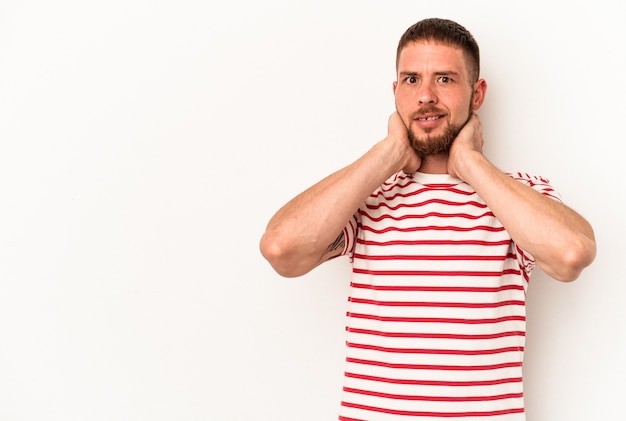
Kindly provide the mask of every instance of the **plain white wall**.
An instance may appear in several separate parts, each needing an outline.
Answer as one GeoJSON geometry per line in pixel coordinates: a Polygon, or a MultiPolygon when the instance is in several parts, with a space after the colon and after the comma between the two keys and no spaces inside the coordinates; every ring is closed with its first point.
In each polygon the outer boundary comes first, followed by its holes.
{"type": "Polygon", "coordinates": [[[1,0],[0,17],[0,421],[136,420],[299,421],[336,419],[343,366],[344,317],[349,270],[348,260],[334,260],[298,280],[276,275],[258,253],[258,241],[270,216],[288,199],[327,174],[351,162],[385,135],[387,117],[393,110],[394,57],[397,40],[407,27],[423,17],[438,16],[457,20],[471,30],[481,46],[484,78],[490,83],[486,102],[480,113],[485,131],[487,156],[502,169],[527,171],[548,177],[567,202],[591,221],[597,233],[599,256],[575,283],[561,284],[537,270],[528,296],[528,329],[525,368],[528,421],[615,420],[623,411],[626,341],[623,275],[626,202],[621,184],[626,86],[622,72],[626,34],[621,15],[610,0],[558,2],[444,1],[255,1],[131,0],[85,1],[1,0]]]}

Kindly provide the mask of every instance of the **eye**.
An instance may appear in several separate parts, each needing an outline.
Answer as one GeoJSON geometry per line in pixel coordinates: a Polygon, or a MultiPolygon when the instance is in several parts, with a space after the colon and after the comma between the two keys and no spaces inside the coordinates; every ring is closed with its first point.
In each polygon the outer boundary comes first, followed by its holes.
{"type": "Polygon", "coordinates": [[[417,77],[415,76],[409,76],[405,79],[408,84],[413,84],[417,82],[417,77]]]}
{"type": "Polygon", "coordinates": [[[450,77],[446,76],[442,76],[437,80],[440,82],[446,84],[452,82],[452,79],[450,77]]]}

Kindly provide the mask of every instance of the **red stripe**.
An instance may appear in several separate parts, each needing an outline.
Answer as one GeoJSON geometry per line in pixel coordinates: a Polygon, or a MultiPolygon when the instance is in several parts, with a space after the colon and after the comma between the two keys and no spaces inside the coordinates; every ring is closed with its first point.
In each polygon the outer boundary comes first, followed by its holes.
{"type": "Polygon", "coordinates": [[[504,337],[525,337],[525,332],[521,331],[511,331],[489,334],[445,334],[423,333],[388,332],[376,331],[377,330],[362,329],[346,327],[346,331],[352,333],[385,337],[406,338],[440,339],[478,340],[503,338],[504,337]]]}
{"type": "Polygon", "coordinates": [[[341,402],[342,406],[364,410],[390,414],[408,416],[435,417],[449,418],[456,417],[481,417],[503,415],[518,413],[524,413],[524,408],[516,408],[494,411],[464,412],[435,412],[415,411],[395,410],[375,407],[346,402],[341,402]]]}
{"type": "Polygon", "coordinates": [[[403,395],[378,392],[346,387],[342,388],[345,392],[371,396],[389,399],[417,401],[440,402],[479,402],[523,398],[523,393],[511,393],[498,395],[480,396],[460,396],[456,397],[442,396],[403,395]]]}
{"type": "Polygon", "coordinates": [[[390,368],[403,369],[428,370],[457,371],[481,371],[494,370],[506,368],[518,367],[522,367],[522,362],[511,362],[487,365],[465,365],[461,366],[445,365],[408,364],[389,363],[378,361],[359,359],[348,357],[345,361],[352,363],[373,366],[378,366],[390,368]]]}
{"type": "Polygon", "coordinates": [[[386,322],[408,322],[431,323],[443,323],[466,324],[489,324],[513,321],[524,321],[526,320],[525,316],[517,315],[507,316],[495,318],[481,319],[448,318],[422,317],[388,317],[364,314],[359,313],[347,312],[348,317],[363,319],[376,320],[386,322]]]}
{"type": "Polygon", "coordinates": [[[499,246],[511,244],[511,240],[490,241],[476,240],[409,240],[381,241],[362,240],[361,238],[357,238],[357,243],[367,245],[381,246],[394,245],[470,245],[493,246],[499,246]]]}
{"type": "Polygon", "coordinates": [[[520,271],[516,269],[508,269],[501,271],[444,271],[412,270],[378,270],[364,269],[353,267],[353,273],[369,275],[392,276],[448,276],[446,277],[455,276],[470,276],[493,277],[500,277],[509,274],[519,275],[520,271]]]}
{"type": "Polygon", "coordinates": [[[351,287],[359,289],[368,289],[378,291],[408,291],[431,292],[484,292],[488,293],[499,292],[509,290],[516,290],[523,291],[524,287],[520,285],[504,285],[496,287],[472,287],[470,286],[464,287],[422,286],[403,286],[381,285],[373,285],[351,282],[351,287]]]}
{"type": "Polygon", "coordinates": [[[489,386],[516,383],[522,383],[522,377],[486,380],[466,381],[443,381],[427,380],[405,379],[394,379],[374,376],[364,375],[354,373],[346,372],[344,376],[351,378],[385,383],[411,385],[430,386],[446,386],[457,387],[480,386],[489,386]]]}
{"type": "MultiPolygon", "coordinates": [[[[426,206],[430,204],[441,204],[449,206],[454,206],[461,207],[469,205],[474,206],[478,208],[483,209],[487,208],[487,204],[474,201],[462,202],[452,201],[441,199],[431,199],[420,202],[412,203],[400,203],[394,206],[390,206],[388,202],[394,199],[392,198],[386,198],[386,202],[380,202],[376,205],[366,204],[366,207],[373,210],[382,208],[386,208],[390,210],[397,210],[401,208],[407,208],[422,207],[426,206]]],[[[402,197],[406,197],[417,194],[407,194],[405,195],[399,195],[402,197]]]]}
{"type": "Polygon", "coordinates": [[[355,252],[354,257],[356,259],[381,261],[391,260],[391,261],[395,260],[426,261],[505,261],[508,256],[494,255],[443,255],[445,256],[437,255],[367,255],[356,253],[355,252]]]}
{"type": "Polygon", "coordinates": [[[401,189],[415,183],[411,180],[405,184],[395,183],[384,183],[382,190],[372,194],[369,196],[375,198],[379,196],[384,196],[388,201],[400,197],[408,197],[435,190],[441,190],[443,189],[452,193],[458,194],[466,196],[471,196],[476,193],[472,191],[467,191],[455,188],[456,184],[424,184],[425,188],[421,188],[407,193],[397,193],[386,197],[384,193],[389,193],[395,188],[401,189]]]}
{"type": "Polygon", "coordinates": [[[446,308],[497,308],[507,306],[524,306],[524,301],[518,300],[511,300],[489,303],[466,303],[444,302],[419,302],[397,301],[383,301],[368,299],[349,297],[349,301],[354,303],[380,306],[395,307],[423,307],[446,308]]]}
{"type": "Polygon", "coordinates": [[[480,231],[493,232],[501,232],[506,229],[502,226],[498,227],[484,226],[482,225],[470,227],[446,226],[436,226],[430,225],[428,226],[396,227],[394,226],[381,229],[375,229],[370,226],[366,226],[362,227],[363,230],[378,234],[390,232],[401,232],[405,233],[409,232],[434,231],[470,232],[480,231]]]}
{"type": "Polygon", "coordinates": [[[385,352],[392,353],[415,354],[453,355],[491,355],[510,352],[524,352],[524,347],[508,347],[492,349],[476,350],[459,350],[437,349],[420,349],[398,348],[394,348],[347,342],[347,347],[349,348],[364,349],[385,352]]]}
{"type": "Polygon", "coordinates": [[[388,214],[384,214],[380,216],[374,217],[362,210],[359,210],[359,212],[362,216],[366,217],[371,220],[377,222],[381,221],[385,219],[390,219],[394,221],[399,221],[409,219],[423,219],[432,217],[447,218],[461,218],[471,220],[476,220],[489,217],[494,217],[494,215],[491,211],[481,214],[477,215],[473,215],[465,213],[452,213],[430,212],[423,214],[414,214],[404,215],[396,217],[388,214]]]}

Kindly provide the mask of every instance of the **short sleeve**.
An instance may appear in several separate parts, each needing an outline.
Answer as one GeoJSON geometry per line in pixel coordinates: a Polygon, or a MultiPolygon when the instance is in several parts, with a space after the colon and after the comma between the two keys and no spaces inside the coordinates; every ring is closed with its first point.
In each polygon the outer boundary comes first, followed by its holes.
{"type": "Polygon", "coordinates": [[[554,190],[550,183],[548,179],[538,176],[534,176],[524,173],[509,173],[508,175],[520,182],[530,187],[544,195],[553,199],[559,202],[562,202],[561,196],[558,192],[554,190]]]}
{"type": "MultiPolygon", "coordinates": [[[[538,176],[534,176],[524,173],[509,173],[508,175],[520,182],[530,187],[534,190],[558,202],[562,202],[562,199],[559,193],[553,189],[548,179],[538,176]]],[[[515,244],[515,249],[520,266],[525,272],[527,277],[529,277],[531,272],[536,265],[536,261],[532,255],[515,244]]]]}
{"type": "Polygon", "coordinates": [[[357,211],[350,219],[344,228],[343,231],[345,238],[345,243],[344,248],[341,254],[349,257],[351,262],[353,259],[354,253],[359,223],[359,215],[357,211]]]}

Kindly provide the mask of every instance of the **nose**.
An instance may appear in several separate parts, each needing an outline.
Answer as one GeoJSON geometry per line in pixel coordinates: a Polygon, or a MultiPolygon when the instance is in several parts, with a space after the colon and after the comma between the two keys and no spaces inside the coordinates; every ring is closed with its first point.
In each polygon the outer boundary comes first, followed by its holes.
{"type": "Polygon", "coordinates": [[[437,102],[437,97],[431,85],[426,83],[421,85],[417,94],[417,98],[420,105],[425,104],[433,104],[437,102]]]}

